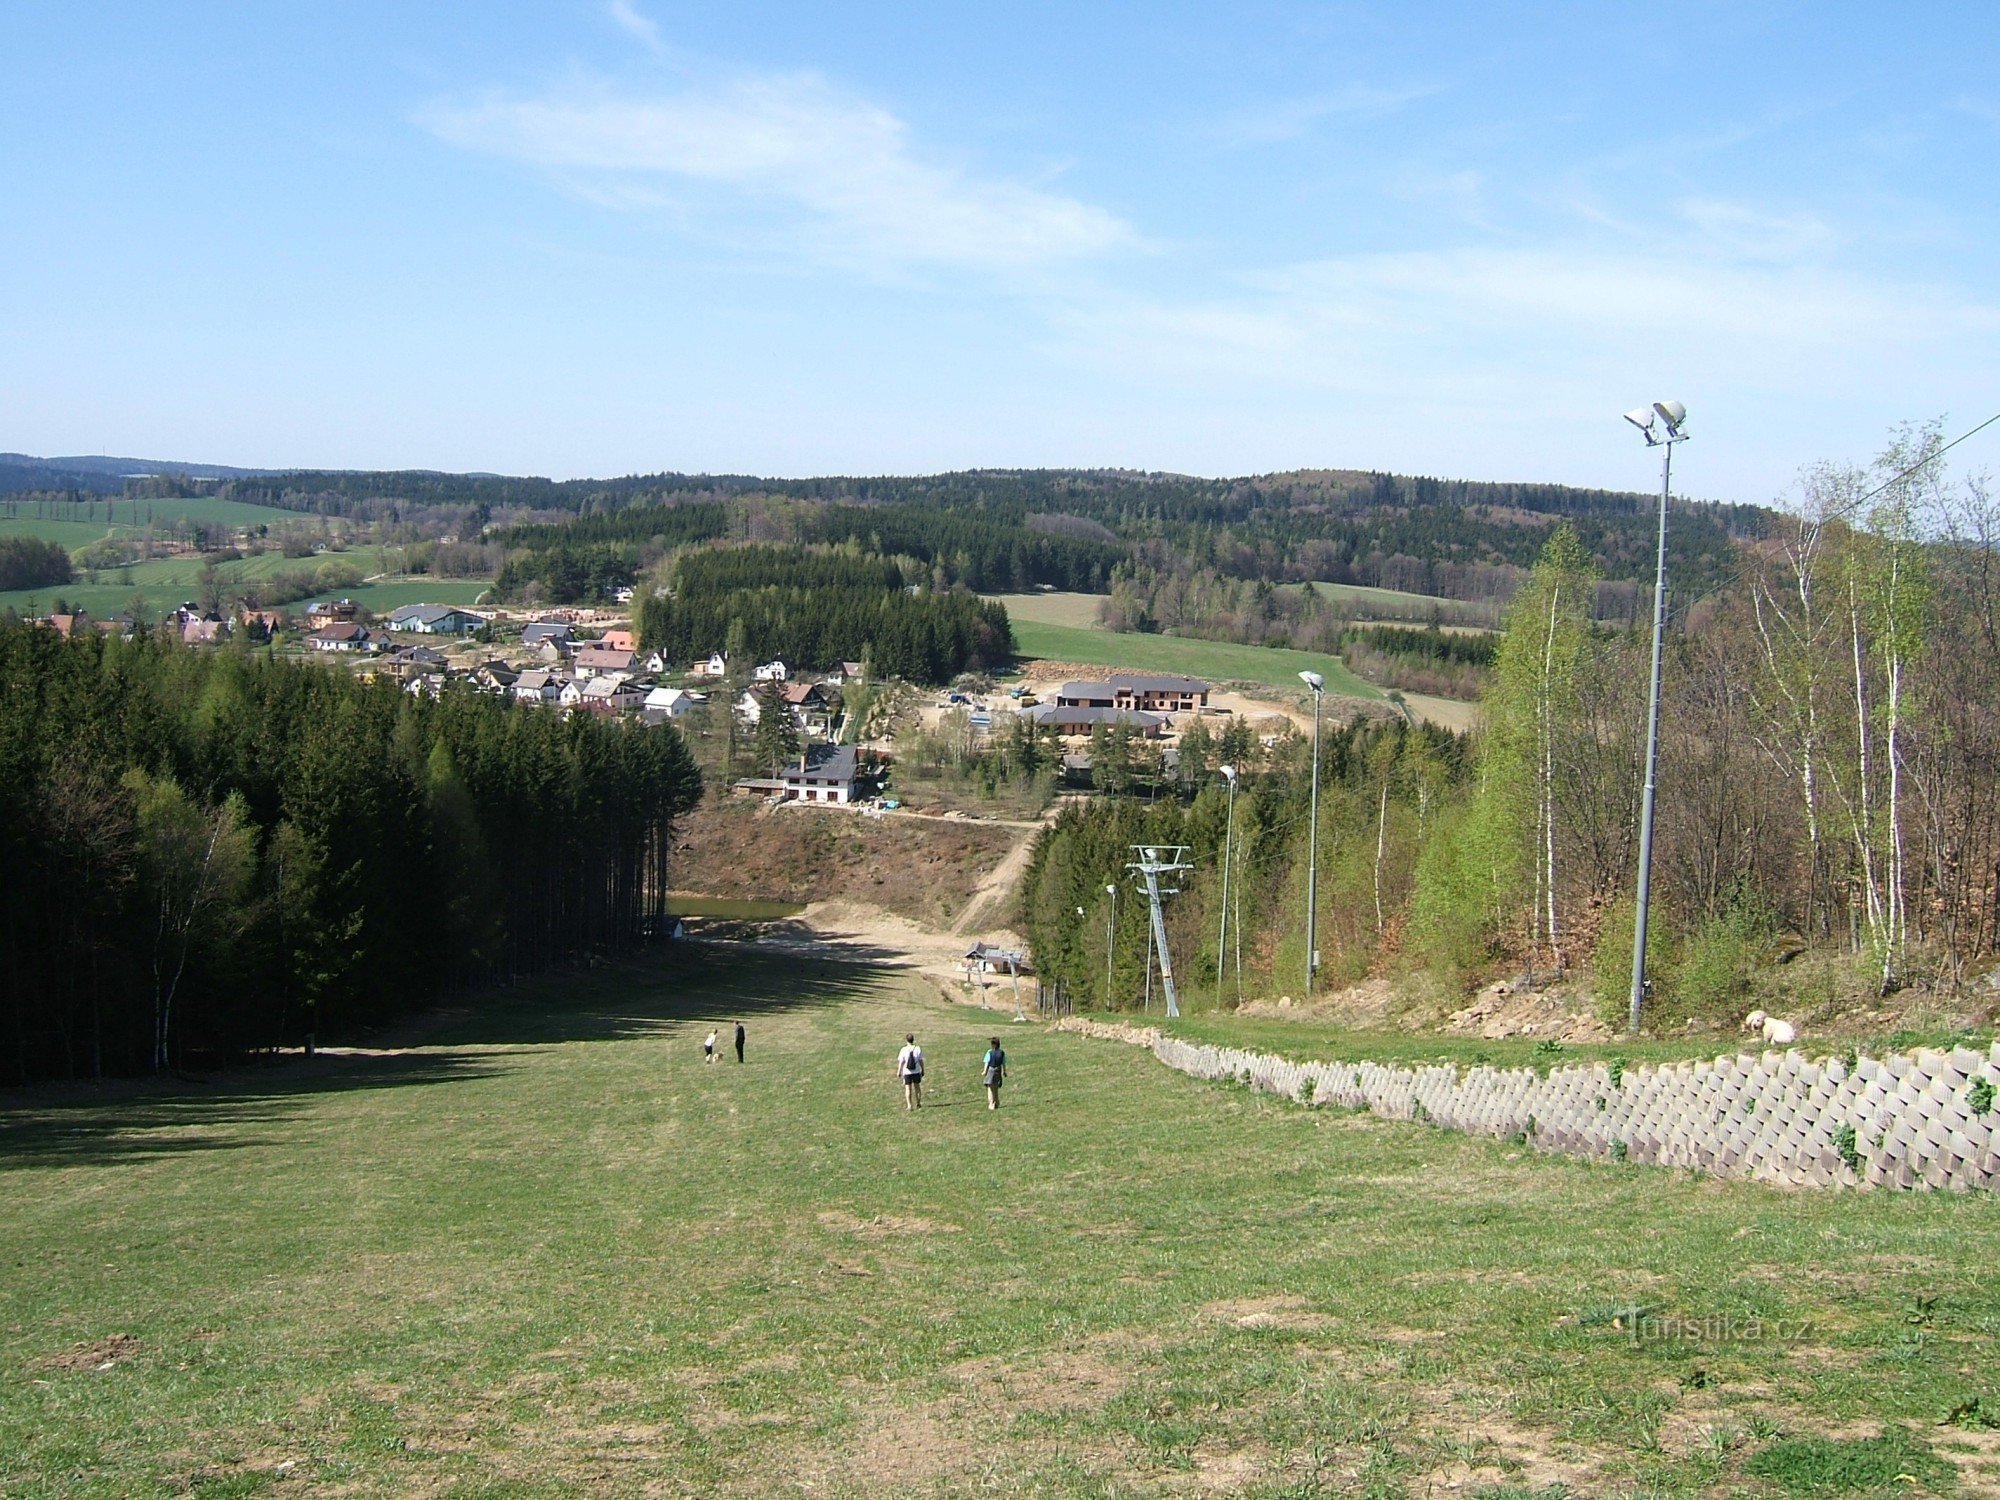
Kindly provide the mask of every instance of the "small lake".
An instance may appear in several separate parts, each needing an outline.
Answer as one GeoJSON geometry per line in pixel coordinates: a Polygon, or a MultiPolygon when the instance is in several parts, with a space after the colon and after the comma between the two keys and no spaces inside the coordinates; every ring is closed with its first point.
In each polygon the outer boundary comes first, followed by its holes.
{"type": "Polygon", "coordinates": [[[805,909],[803,903],[753,898],[723,898],[685,896],[669,898],[666,903],[667,915],[674,917],[703,917],[750,921],[772,921],[796,916],[805,909]]]}

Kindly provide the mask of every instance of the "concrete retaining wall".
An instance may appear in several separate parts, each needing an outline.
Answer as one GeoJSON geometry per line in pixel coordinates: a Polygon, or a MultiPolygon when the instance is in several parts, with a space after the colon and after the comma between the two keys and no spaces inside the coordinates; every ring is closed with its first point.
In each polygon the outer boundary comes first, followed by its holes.
{"type": "Polygon", "coordinates": [[[1962,1049],[1843,1061],[1770,1051],[1661,1066],[1629,1065],[1615,1084],[1606,1063],[1557,1065],[1544,1076],[1535,1069],[1302,1062],[1163,1036],[1158,1030],[1066,1019],[1057,1028],[1145,1045],[1166,1065],[1199,1078],[1232,1080],[1309,1105],[1367,1109],[1377,1115],[1499,1137],[1518,1136],[1539,1150],[1664,1165],[1789,1185],[2000,1190],[2000,1104],[1975,1112],[1971,1097],[1980,1078],[2000,1092],[2000,1044],[1983,1053],[1962,1049]]]}

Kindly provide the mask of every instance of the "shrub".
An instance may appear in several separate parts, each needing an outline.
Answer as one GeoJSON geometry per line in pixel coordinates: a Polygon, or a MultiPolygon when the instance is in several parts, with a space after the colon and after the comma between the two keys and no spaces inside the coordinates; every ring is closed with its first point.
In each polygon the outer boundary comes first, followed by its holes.
{"type": "Polygon", "coordinates": [[[1687,1015],[1715,1019],[1733,1015],[1742,1005],[1768,934],[1768,920],[1749,898],[1740,898],[1708,920],[1682,941],[1674,960],[1673,1002],[1675,1009],[1687,1015]]]}
{"type": "MultiPolygon", "coordinates": [[[[1614,906],[1606,916],[1594,954],[1593,995],[1598,1016],[1606,1025],[1622,1031],[1628,1016],[1637,903],[1627,897],[1614,906]]],[[[1657,1005],[1670,988],[1669,955],[1671,945],[1661,913],[1656,907],[1649,922],[1647,971],[1653,992],[1648,996],[1649,1018],[1657,1020],[1657,1005]]]]}

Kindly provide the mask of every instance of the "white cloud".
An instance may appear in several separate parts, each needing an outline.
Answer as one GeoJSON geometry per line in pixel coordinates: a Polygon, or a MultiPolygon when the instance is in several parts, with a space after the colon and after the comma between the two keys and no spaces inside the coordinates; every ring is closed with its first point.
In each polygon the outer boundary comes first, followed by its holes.
{"type": "Polygon", "coordinates": [[[775,207],[806,221],[791,226],[792,238],[822,254],[886,267],[925,264],[999,270],[1036,268],[1132,247],[1138,239],[1126,224],[1106,209],[1044,189],[922,158],[912,144],[908,127],[890,111],[808,74],[756,76],[718,87],[637,94],[589,83],[530,97],[494,95],[476,101],[436,102],[419,118],[443,140],[547,169],[568,187],[598,202],[643,203],[649,195],[712,191],[743,206],[775,207]]]}
{"type": "Polygon", "coordinates": [[[638,10],[629,0],[611,0],[606,11],[614,23],[657,55],[665,54],[666,48],[657,24],[638,10]]]}

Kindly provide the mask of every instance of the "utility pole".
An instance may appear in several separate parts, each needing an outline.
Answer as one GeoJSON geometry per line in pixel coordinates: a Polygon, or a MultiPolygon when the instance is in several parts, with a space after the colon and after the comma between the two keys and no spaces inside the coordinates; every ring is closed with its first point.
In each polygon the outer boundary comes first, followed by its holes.
{"type": "Polygon", "coordinates": [[[1179,894],[1178,888],[1161,889],[1158,877],[1193,868],[1185,861],[1188,846],[1142,846],[1132,846],[1140,858],[1127,866],[1139,874],[1145,883],[1151,910],[1151,930],[1159,955],[1166,1016],[1177,1019],[1180,1014],[1165,930],[1161,901],[1163,895],[1179,894]]]}
{"type": "Polygon", "coordinates": [[[1112,1005],[1114,986],[1113,964],[1115,943],[1115,922],[1117,887],[1115,883],[1108,883],[1104,888],[1110,898],[1107,920],[1107,939],[1105,1008],[1109,1009],[1112,1005]]]}
{"type": "Polygon", "coordinates": [[[1305,1003],[1311,1004],[1319,959],[1316,936],[1316,876],[1320,767],[1321,716],[1325,683],[1322,674],[1302,670],[1299,675],[1313,694],[1314,721],[1308,842],[1309,852],[1306,906],[1306,958],[1305,1003]]]}

